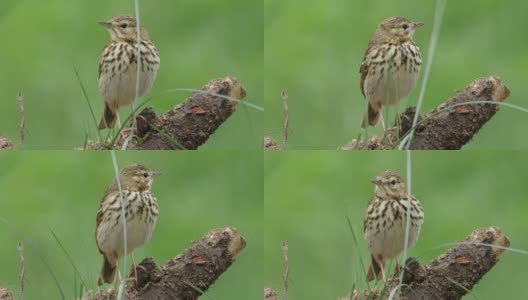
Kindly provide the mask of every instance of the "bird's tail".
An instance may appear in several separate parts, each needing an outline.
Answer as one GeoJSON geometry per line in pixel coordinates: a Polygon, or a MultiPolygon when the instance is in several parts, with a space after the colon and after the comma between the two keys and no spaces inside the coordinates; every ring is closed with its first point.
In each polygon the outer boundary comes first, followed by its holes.
{"type": "Polygon", "coordinates": [[[374,256],[371,255],[371,263],[368,269],[367,278],[367,282],[369,282],[375,279],[376,277],[379,281],[380,280],[382,279],[381,268],[379,264],[375,259],[374,256]]]}
{"type": "Polygon", "coordinates": [[[107,255],[103,255],[104,259],[100,274],[98,280],[98,286],[100,286],[105,283],[113,283],[115,280],[116,275],[117,271],[117,265],[112,265],[106,256],[107,255]]]}
{"type": "Polygon", "coordinates": [[[119,115],[118,115],[117,111],[112,110],[109,105],[105,101],[105,106],[103,114],[100,119],[98,127],[99,130],[102,130],[106,128],[114,128],[119,119],[119,115]]]}
{"type": "Polygon", "coordinates": [[[374,109],[369,103],[368,108],[368,112],[367,114],[363,116],[363,119],[361,124],[361,128],[366,128],[367,124],[366,125],[368,119],[368,123],[370,126],[374,126],[378,124],[380,116],[379,110],[374,109]]]}

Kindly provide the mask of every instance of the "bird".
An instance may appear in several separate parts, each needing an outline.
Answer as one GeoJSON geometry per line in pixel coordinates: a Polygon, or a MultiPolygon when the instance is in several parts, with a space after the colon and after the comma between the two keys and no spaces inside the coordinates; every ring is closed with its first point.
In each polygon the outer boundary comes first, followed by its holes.
{"type": "MultiPolygon", "coordinates": [[[[368,111],[363,117],[361,127],[364,128],[368,125],[374,126],[378,124],[380,118],[382,106],[386,104],[395,106],[414,89],[420,72],[422,62],[419,48],[413,40],[413,36],[416,29],[422,27],[425,23],[413,22],[403,17],[391,17],[380,23],[368,44],[359,72],[361,77],[360,82],[361,92],[368,102],[368,111]]],[[[382,116],[382,128],[386,129],[382,116]]]]}
{"type": "MultiPolygon", "coordinates": [[[[372,181],[375,185],[374,197],[370,201],[367,207],[364,220],[364,235],[368,250],[371,256],[371,264],[368,269],[367,276],[367,281],[371,281],[376,278],[386,282],[385,273],[385,267],[388,260],[396,258],[404,249],[408,202],[409,198],[404,180],[398,173],[390,171],[384,171],[372,181]]],[[[424,211],[419,200],[411,194],[410,228],[409,233],[408,248],[413,247],[418,239],[421,227],[424,221],[424,211]]],[[[396,270],[400,269],[398,263],[396,263],[396,270]]]]}
{"type": "Polygon", "coordinates": [[[161,174],[151,171],[143,165],[137,164],[132,164],[123,168],[118,177],[114,179],[106,191],[101,202],[97,215],[95,236],[97,245],[100,253],[103,257],[103,263],[98,280],[99,286],[105,283],[114,283],[117,273],[121,279],[118,268],[119,258],[130,253],[132,261],[132,268],[136,271],[134,259],[132,255],[133,250],[146,244],[150,241],[156,224],[158,213],[158,202],[152,190],[153,179],[161,174]],[[125,207],[127,246],[127,254],[124,250],[124,233],[122,217],[122,203],[125,207]],[[122,202],[120,195],[118,180],[122,190],[122,202]]]}
{"type": "Polygon", "coordinates": [[[137,57],[137,29],[140,33],[140,52],[141,68],[139,86],[138,97],[145,95],[151,90],[157,74],[160,64],[159,52],[151,40],[147,31],[143,26],[138,26],[135,18],[131,16],[117,16],[108,21],[101,21],[99,24],[106,27],[111,37],[111,41],[104,47],[99,64],[99,91],[104,100],[105,104],[104,110],[99,122],[98,129],[102,130],[106,128],[114,128],[116,125],[121,126],[119,119],[119,110],[121,106],[130,105],[133,112],[136,93],[137,57]]]}

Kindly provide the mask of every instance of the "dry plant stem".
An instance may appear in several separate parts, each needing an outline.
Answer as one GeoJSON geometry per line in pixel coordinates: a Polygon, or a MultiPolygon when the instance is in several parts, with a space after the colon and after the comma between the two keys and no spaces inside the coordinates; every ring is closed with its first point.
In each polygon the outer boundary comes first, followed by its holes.
{"type": "MultiPolygon", "coordinates": [[[[474,135],[492,118],[499,109],[499,105],[493,102],[502,102],[509,97],[510,92],[507,86],[503,84],[499,77],[488,77],[475,80],[462,91],[457,92],[457,94],[427,114],[419,117],[418,125],[410,146],[410,150],[456,150],[460,149],[471,140],[474,135]],[[485,101],[490,103],[468,104],[455,106],[470,101],[485,101]]],[[[388,129],[396,132],[401,132],[403,137],[410,130],[415,113],[415,109],[411,107],[399,116],[400,128],[388,129]]],[[[386,145],[380,145],[380,138],[374,137],[369,141],[368,149],[390,149],[397,148],[398,144],[386,145]]],[[[349,150],[364,149],[363,141],[354,140],[347,145],[339,148],[341,150],[349,150]]]]}
{"type": "MultiPolygon", "coordinates": [[[[399,299],[405,300],[416,299],[461,299],[467,292],[453,282],[457,282],[464,286],[467,290],[471,290],[486,273],[491,270],[498,261],[500,256],[504,250],[496,247],[471,244],[458,244],[425,266],[421,266],[415,258],[409,258],[406,262],[403,282],[405,286],[401,288],[401,294],[399,299]]],[[[483,243],[503,247],[509,247],[510,242],[497,226],[474,230],[463,242],[468,243],[483,243]]],[[[341,298],[340,300],[356,299],[380,299],[379,290],[375,290],[372,294],[367,290],[362,291],[353,291],[352,297],[348,295],[341,298]]],[[[388,283],[388,292],[399,285],[399,276],[395,275],[388,283]]],[[[385,293],[384,298],[388,297],[388,293],[385,293]]]]}
{"type": "Polygon", "coordinates": [[[282,91],[282,100],[284,109],[284,113],[283,136],[283,150],[288,150],[288,144],[287,146],[288,136],[289,122],[288,103],[288,95],[286,91],[282,91]]]}
{"type": "Polygon", "coordinates": [[[284,272],[283,276],[284,284],[283,296],[283,300],[287,300],[288,283],[289,269],[288,250],[288,245],[286,241],[283,241],[282,245],[282,249],[284,260],[285,269],[284,272]]]}
{"type": "Polygon", "coordinates": [[[25,121],[25,110],[24,105],[23,96],[22,92],[19,91],[17,95],[20,110],[21,114],[20,133],[20,140],[19,149],[22,150],[23,150],[24,146],[24,141],[25,121]]]}
{"type": "MultiPolygon", "coordinates": [[[[198,299],[201,294],[194,287],[206,292],[210,286],[231,266],[239,252],[245,248],[246,242],[236,229],[231,227],[221,229],[213,230],[200,240],[195,242],[180,254],[161,266],[157,266],[152,258],[145,258],[136,268],[138,280],[125,289],[125,299],[131,300],[140,299],[158,299],[191,300],[198,299]]],[[[109,290],[86,294],[83,299],[116,299],[115,290],[109,290]]],[[[134,270],[131,270],[129,276],[133,276],[134,270]]]]}
{"type": "Polygon", "coordinates": [[[142,150],[177,150],[181,148],[153,127],[155,127],[169,135],[187,150],[193,150],[204,144],[207,140],[223,122],[227,120],[235,110],[237,102],[225,99],[211,94],[217,94],[231,97],[237,99],[243,99],[246,94],[244,89],[234,77],[227,77],[225,78],[211,80],[207,85],[202,88],[202,92],[195,92],[186,100],[161,116],[156,116],[151,108],[147,108],[140,113],[137,119],[138,135],[142,143],[132,145],[131,149],[142,150]]]}
{"type": "Polygon", "coordinates": [[[284,111],[283,134],[283,145],[282,149],[280,149],[277,143],[272,138],[265,134],[264,137],[264,150],[288,150],[288,137],[289,123],[288,100],[288,95],[286,91],[282,91],[281,95],[283,104],[284,111]]]}
{"type": "Polygon", "coordinates": [[[25,260],[23,252],[24,252],[24,249],[22,241],[19,241],[18,246],[18,250],[20,258],[21,265],[20,278],[20,279],[19,300],[23,300],[24,281],[25,273],[25,260]]]}

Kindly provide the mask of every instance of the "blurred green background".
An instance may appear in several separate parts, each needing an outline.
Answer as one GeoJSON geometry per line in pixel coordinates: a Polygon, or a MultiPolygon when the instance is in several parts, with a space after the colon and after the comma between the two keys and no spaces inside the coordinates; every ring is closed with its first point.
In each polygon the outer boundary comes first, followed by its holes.
{"type": "MultiPolygon", "coordinates": [[[[74,65],[78,70],[98,119],[103,110],[103,102],[98,91],[98,63],[103,48],[110,38],[108,31],[97,23],[121,14],[134,15],[134,1],[80,0],[26,0],[22,1],[2,0],[0,4],[0,33],[4,38],[0,52],[3,58],[0,76],[0,135],[6,136],[14,142],[18,141],[19,111],[16,95],[20,89],[24,94],[27,127],[26,149],[70,149],[83,145],[87,131],[92,139],[97,137],[94,123],[74,70],[74,65]]],[[[247,90],[246,100],[262,107],[263,55],[263,14],[261,1],[227,0],[223,1],[207,0],[159,0],[140,2],[141,22],[149,32],[160,53],[161,65],[156,81],[151,92],[139,101],[173,88],[200,88],[212,79],[228,76],[235,76],[247,90]]],[[[239,106],[237,112],[225,122],[201,149],[260,149],[264,114],[252,108],[239,106]]],[[[158,97],[150,105],[159,113],[165,112],[191,95],[187,91],[158,97]]],[[[122,109],[122,119],[130,113],[130,109],[122,109]]]]}
{"type": "MultiPolygon", "coordinates": [[[[360,288],[365,288],[365,280],[360,265],[360,258],[366,264],[369,260],[363,236],[363,218],[366,207],[374,192],[374,185],[370,182],[383,170],[394,170],[405,176],[406,153],[386,152],[357,152],[353,153],[327,152],[265,152],[265,195],[264,262],[265,278],[264,283],[278,290],[282,289],[283,260],[281,250],[281,242],[286,239],[289,245],[290,281],[289,298],[295,299],[335,299],[348,293],[354,284],[360,288]],[[355,244],[346,218],[349,217],[359,242],[359,249],[355,244]]],[[[446,251],[448,247],[436,247],[463,239],[475,229],[497,226],[510,238],[511,247],[528,251],[528,239],[526,233],[526,219],[528,186],[526,180],[526,153],[511,151],[495,152],[474,151],[470,152],[412,152],[412,192],[421,202],[425,211],[425,222],[416,246],[410,251],[410,255],[418,257],[421,263],[426,263],[446,251]]],[[[526,270],[528,266],[528,255],[505,251],[501,257],[500,261],[472,290],[479,299],[503,299],[506,291],[507,299],[524,299],[526,295],[526,270]]],[[[464,299],[474,299],[471,295],[464,299]]]]}
{"type": "MultiPolygon", "coordinates": [[[[8,220],[12,226],[0,221],[0,284],[5,285],[14,292],[18,291],[19,261],[17,250],[17,243],[23,233],[25,242],[26,276],[25,299],[55,299],[60,299],[59,291],[41,258],[47,263],[56,277],[67,299],[74,299],[74,270],[53,236],[48,226],[56,233],[89,287],[94,290],[102,260],[95,243],[95,220],[102,196],[114,176],[110,152],[41,151],[0,153],[0,189],[3,195],[0,205],[0,217],[8,220]]],[[[148,256],[152,256],[158,264],[162,264],[188,247],[192,241],[200,239],[210,230],[227,226],[235,226],[246,239],[248,247],[239,254],[236,261],[216,282],[207,293],[215,299],[256,299],[262,296],[262,272],[263,226],[263,186],[262,153],[255,151],[226,151],[222,153],[216,152],[117,152],[117,158],[120,168],[129,163],[139,162],[163,174],[154,181],[153,190],[159,201],[160,213],[151,243],[133,252],[137,262],[148,256]]],[[[77,279],[77,290],[80,284],[77,279]]]]}
{"type": "MultiPolygon", "coordinates": [[[[266,114],[265,119],[265,132],[279,140],[282,133],[283,111],[280,94],[283,89],[289,93],[290,134],[289,145],[291,149],[335,149],[360,135],[359,127],[366,104],[359,87],[359,69],[365,50],[372,35],[380,22],[389,17],[401,15],[427,24],[415,33],[415,40],[420,47],[424,62],[428,56],[436,1],[401,0],[363,1],[333,0],[323,1],[281,0],[264,0],[265,78],[264,90],[266,114]]],[[[528,28],[526,19],[527,1],[470,0],[466,1],[447,1],[445,12],[425,96],[423,111],[427,112],[454,95],[455,91],[463,89],[475,79],[492,75],[500,76],[511,91],[508,103],[527,107],[526,71],[528,67],[528,28]]],[[[464,149],[528,149],[528,139],[510,137],[525,136],[527,114],[504,106],[501,110],[475,137],[464,149]]],[[[407,100],[401,100],[400,113],[404,109],[406,102],[414,106],[417,102],[425,68],[424,66],[416,89],[407,100]]],[[[381,125],[375,130],[369,130],[369,135],[381,133],[381,125]]]]}

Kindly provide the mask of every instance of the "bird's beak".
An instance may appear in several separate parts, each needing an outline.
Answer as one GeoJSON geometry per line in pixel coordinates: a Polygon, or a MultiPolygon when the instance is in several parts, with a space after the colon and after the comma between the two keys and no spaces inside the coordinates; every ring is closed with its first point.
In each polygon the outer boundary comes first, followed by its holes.
{"type": "Polygon", "coordinates": [[[379,178],[375,178],[377,179],[372,180],[372,184],[373,182],[374,184],[379,186],[381,184],[381,180],[379,178]]]}
{"type": "Polygon", "coordinates": [[[419,23],[414,23],[414,27],[415,29],[420,27],[424,26],[424,23],[418,22],[419,23]]]}
{"type": "Polygon", "coordinates": [[[157,172],[152,172],[152,176],[151,174],[152,177],[157,177],[161,175],[161,173],[157,172]]]}
{"type": "Polygon", "coordinates": [[[105,27],[110,28],[111,26],[111,22],[104,21],[100,21],[99,24],[105,27]]]}

